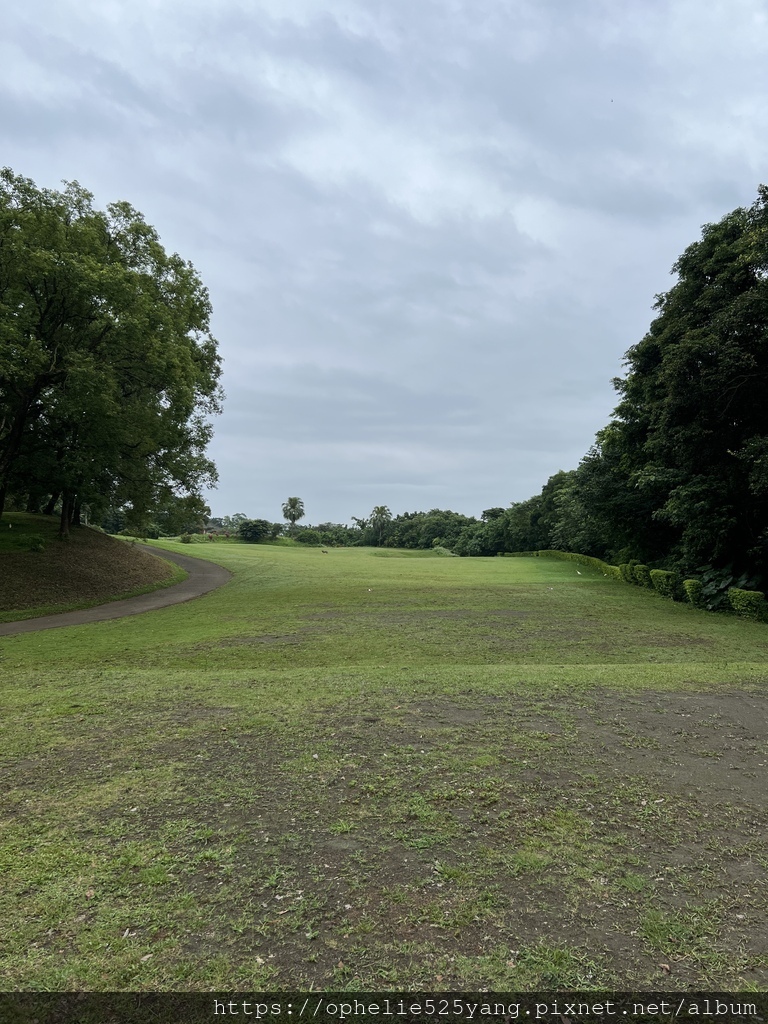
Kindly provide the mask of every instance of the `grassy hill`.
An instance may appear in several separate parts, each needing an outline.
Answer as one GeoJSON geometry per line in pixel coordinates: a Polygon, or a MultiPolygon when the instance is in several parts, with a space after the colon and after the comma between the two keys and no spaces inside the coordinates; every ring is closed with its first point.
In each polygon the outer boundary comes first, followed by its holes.
{"type": "Polygon", "coordinates": [[[134,546],[87,528],[74,528],[68,541],[58,539],[58,521],[55,517],[13,513],[4,515],[0,523],[0,623],[89,606],[149,591],[176,582],[185,574],[166,560],[148,555],[134,546]]]}

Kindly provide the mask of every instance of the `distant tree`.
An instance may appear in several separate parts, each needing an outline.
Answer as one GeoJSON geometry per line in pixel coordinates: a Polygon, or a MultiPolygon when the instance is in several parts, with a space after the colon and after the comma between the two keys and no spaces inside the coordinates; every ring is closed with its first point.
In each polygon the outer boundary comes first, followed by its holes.
{"type": "MultiPolygon", "coordinates": [[[[198,494],[180,496],[169,494],[161,496],[154,511],[154,519],[162,534],[169,536],[199,532],[209,521],[211,509],[198,494]]],[[[127,518],[131,523],[131,515],[127,518]]]]}
{"type": "Polygon", "coordinates": [[[297,521],[304,517],[305,511],[303,501],[297,497],[289,497],[282,506],[282,513],[285,519],[289,521],[291,528],[294,528],[297,521]]]}
{"type": "Polygon", "coordinates": [[[372,528],[376,539],[377,546],[381,546],[383,538],[389,524],[392,520],[392,515],[390,509],[386,506],[381,505],[374,507],[368,521],[368,525],[372,528]]]}
{"type": "Polygon", "coordinates": [[[118,508],[110,507],[99,517],[100,526],[108,532],[117,533],[126,529],[138,535],[148,536],[154,527],[160,535],[169,536],[200,532],[209,521],[210,509],[199,495],[176,495],[167,493],[160,496],[151,514],[141,513],[130,506],[126,506],[118,508]]]}
{"type": "Polygon", "coordinates": [[[296,541],[303,544],[310,545],[319,545],[323,543],[323,539],[321,533],[317,530],[313,528],[304,528],[299,530],[296,536],[296,541]]]}
{"type": "Polygon", "coordinates": [[[354,527],[350,527],[346,525],[329,522],[318,524],[316,528],[320,533],[324,544],[334,546],[349,546],[354,544],[359,541],[359,530],[354,527]]]}
{"type": "Polygon", "coordinates": [[[248,519],[248,518],[244,513],[236,513],[231,516],[227,515],[222,518],[222,521],[224,529],[229,531],[236,532],[240,524],[248,519]]]}
{"type": "Polygon", "coordinates": [[[272,531],[272,524],[265,520],[261,519],[252,520],[246,519],[238,523],[237,532],[238,536],[243,540],[250,543],[256,543],[270,538],[272,531]]]}

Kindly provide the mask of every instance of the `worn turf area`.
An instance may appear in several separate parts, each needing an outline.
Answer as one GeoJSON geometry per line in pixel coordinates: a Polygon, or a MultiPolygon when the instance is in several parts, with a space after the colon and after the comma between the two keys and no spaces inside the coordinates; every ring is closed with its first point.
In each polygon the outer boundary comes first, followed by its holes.
{"type": "Polygon", "coordinates": [[[765,627],[694,611],[600,577],[576,577],[571,564],[529,559],[381,559],[362,551],[321,553],[233,547],[214,553],[238,573],[229,586],[199,601],[133,620],[0,641],[4,711],[0,744],[6,789],[0,867],[7,880],[0,896],[1,987],[82,989],[271,988],[523,990],[536,988],[743,989],[768,987],[768,864],[765,777],[768,750],[765,627]]]}
{"type": "Polygon", "coordinates": [[[67,541],[58,539],[58,520],[51,516],[7,513],[0,522],[0,623],[85,607],[123,597],[132,596],[178,582],[186,576],[183,570],[160,558],[154,558],[137,549],[129,542],[119,541],[100,532],[86,528],[73,528],[67,541]]]}

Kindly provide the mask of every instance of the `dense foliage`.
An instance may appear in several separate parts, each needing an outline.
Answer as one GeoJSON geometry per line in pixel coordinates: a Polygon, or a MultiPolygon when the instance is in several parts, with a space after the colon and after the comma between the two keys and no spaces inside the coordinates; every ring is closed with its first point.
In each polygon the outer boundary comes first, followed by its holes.
{"type": "Polygon", "coordinates": [[[238,523],[236,532],[239,538],[250,543],[255,543],[261,541],[274,539],[278,536],[282,529],[282,524],[275,524],[263,519],[244,519],[238,523]]]}
{"type": "Polygon", "coordinates": [[[613,419],[600,433],[577,470],[552,476],[540,494],[498,514],[491,522],[474,530],[467,553],[491,553],[496,543],[525,550],[550,547],[587,553],[616,564],[639,561],[644,566],[702,575],[707,607],[725,603],[729,586],[766,585],[768,574],[768,234],[768,189],[761,185],[757,201],[750,209],[737,209],[717,223],[704,226],[701,240],[688,247],[673,267],[678,283],[655,301],[658,314],[645,338],[627,352],[625,377],[614,382],[620,397],[613,419]]]}
{"type": "Polygon", "coordinates": [[[68,183],[63,192],[42,189],[6,168],[0,172],[0,515],[9,494],[31,511],[60,509],[62,534],[86,505],[94,516],[110,508],[123,510],[130,520],[145,520],[148,514],[175,516],[175,503],[186,495],[198,498],[201,488],[214,482],[217,472],[204,453],[212,432],[208,416],[220,411],[219,356],[208,326],[211,310],[207,292],[190,264],[164,251],[155,230],[127,203],[111,204],[104,213],[93,208],[93,196],[76,183],[68,183]]]}

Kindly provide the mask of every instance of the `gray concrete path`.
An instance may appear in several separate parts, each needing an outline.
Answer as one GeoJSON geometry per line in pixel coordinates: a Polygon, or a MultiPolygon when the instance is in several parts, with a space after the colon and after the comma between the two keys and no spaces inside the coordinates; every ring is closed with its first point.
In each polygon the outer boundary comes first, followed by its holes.
{"type": "Polygon", "coordinates": [[[0,636],[4,636],[41,630],[103,621],[138,614],[191,600],[220,587],[231,579],[233,573],[219,565],[202,559],[173,553],[146,545],[138,545],[144,552],[162,557],[184,568],[189,574],[187,579],[180,583],[139,596],[115,601],[85,609],[0,624],[0,636]]]}

